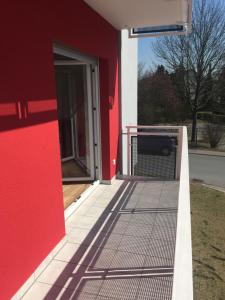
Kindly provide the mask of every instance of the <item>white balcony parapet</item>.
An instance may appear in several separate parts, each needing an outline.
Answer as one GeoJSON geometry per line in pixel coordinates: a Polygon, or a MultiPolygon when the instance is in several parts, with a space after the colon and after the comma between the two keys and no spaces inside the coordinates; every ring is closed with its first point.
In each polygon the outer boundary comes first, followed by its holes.
{"type": "Polygon", "coordinates": [[[181,157],[180,178],[179,196],[178,205],[178,213],[176,242],[175,257],[174,276],[173,289],[172,300],[193,300],[193,284],[192,261],[192,251],[191,228],[190,196],[189,179],[188,147],[187,132],[186,126],[182,128],[182,153],[181,157]]]}

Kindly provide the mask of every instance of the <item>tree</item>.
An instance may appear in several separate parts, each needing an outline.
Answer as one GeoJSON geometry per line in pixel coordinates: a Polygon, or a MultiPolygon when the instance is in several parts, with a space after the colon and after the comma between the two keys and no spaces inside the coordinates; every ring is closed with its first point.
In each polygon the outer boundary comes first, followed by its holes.
{"type": "Polygon", "coordinates": [[[184,121],[185,120],[190,119],[191,115],[191,111],[190,106],[185,100],[184,87],[184,78],[183,73],[184,75],[184,70],[180,65],[174,72],[170,73],[170,77],[172,81],[175,91],[177,97],[179,101],[180,107],[179,116],[180,120],[184,121]]]}
{"type": "Polygon", "coordinates": [[[138,65],[138,80],[140,80],[144,77],[146,72],[145,69],[145,64],[142,62],[141,61],[138,65]]]}
{"type": "Polygon", "coordinates": [[[189,104],[192,114],[192,141],[195,142],[197,119],[198,112],[206,109],[213,97],[212,78],[219,70],[224,65],[225,59],[225,7],[222,1],[218,0],[213,1],[209,0],[195,0],[194,4],[192,30],[191,34],[184,36],[168,36],[160,38],[154,43],[153,48],[156,55],[165,62],[167,67],[173,72],[179,70],[180,74],[178,81],[180,97],[184,101],[189,104]]]}
{"type": "Polygon", "coordinates": [[[225,115],[225,66],[218,75],[215,86],[215,99],[212,111],[225,115]]]}
{"type": "Polygon", "coordinates": [[[139,116],[139,124],[144,125],[150,125],[150,124],[170,122],[176,120],[177,114],[179,110],[179,105],[171,79],[169,74],[163,66],[158,66],[157,70],[154,73],[149,71],[139,78],[138,98],[139,116]]]}

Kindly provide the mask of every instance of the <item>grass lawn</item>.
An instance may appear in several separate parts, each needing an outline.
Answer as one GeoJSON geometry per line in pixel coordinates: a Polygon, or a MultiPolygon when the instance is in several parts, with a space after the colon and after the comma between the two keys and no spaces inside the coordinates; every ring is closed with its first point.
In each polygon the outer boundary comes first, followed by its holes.
{"type": "Polygon", "coordinates": [[[194,300],[225,300],[225,193],[206,188],[194,182],[191,186],[191,200],[192,222],[192,236],[193,258],[194,291],[194,300]]]}

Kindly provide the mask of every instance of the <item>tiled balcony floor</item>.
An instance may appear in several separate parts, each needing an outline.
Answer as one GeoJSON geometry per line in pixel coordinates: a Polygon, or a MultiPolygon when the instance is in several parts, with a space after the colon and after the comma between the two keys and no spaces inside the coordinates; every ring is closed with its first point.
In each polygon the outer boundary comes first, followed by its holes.
{"type": "Polygon", "coordinates": [[[43,299],[77,299],[92,300],[135,299],[170,300],[172,296],[173,273],[176,231],[178,188],[178,182],[170,181],[125,181],[117,180],[110,186],[100,185],[66,221],[67,242],[25,295],[22,299],[36,300],[43,299]]]}

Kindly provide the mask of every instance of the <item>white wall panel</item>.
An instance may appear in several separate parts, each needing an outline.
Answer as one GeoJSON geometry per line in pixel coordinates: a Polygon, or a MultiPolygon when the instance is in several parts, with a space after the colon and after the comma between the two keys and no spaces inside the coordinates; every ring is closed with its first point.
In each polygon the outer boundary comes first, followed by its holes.
{"type": "Polygon", "coordinates": [[[126,132],[126,126],[131,125],[137,125],[137,87],[138,65],[138,54],[137,39],[129,39],[127,30],[122,30],[121,35],[121,114],[122,136],[122,172],[125,176],[127,173],[127,139],[125,134],[126,132]]]}

